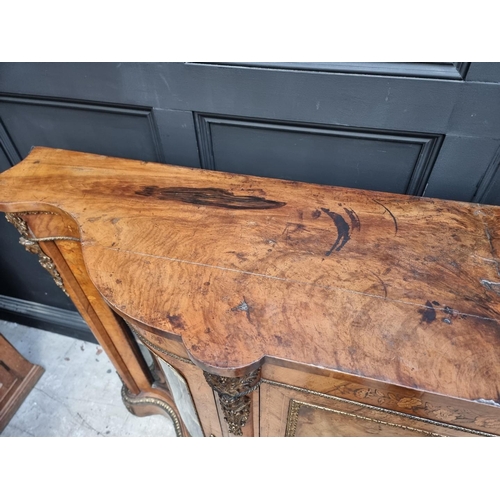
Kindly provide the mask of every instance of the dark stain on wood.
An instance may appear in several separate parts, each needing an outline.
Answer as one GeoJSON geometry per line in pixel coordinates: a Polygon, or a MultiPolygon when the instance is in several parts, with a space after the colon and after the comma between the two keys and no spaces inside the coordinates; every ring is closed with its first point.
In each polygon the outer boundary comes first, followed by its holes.
{"type": "Polygon", "coordinates": [[[242,252],[229,251],[228,253],[234,254],[238,259],[240,262],[244,262],[248,260],[248,259],[244,253],[242,252]]]}
{"type": "Polygon", "coordinates": [[[316,210],[313,211],[311,215],[313,219],[316,219],[320,217],[321,213],[321,211],[316,209],[316,210]]]}
{"type": "Polygon", "coordinates": [[[436,320],[436,312],[434,308],[432,303],[428,300],[426,303],[424,308],[418,310],[418,312],[422,315],[421,320],[421,322],[431,323],[436,320]]]}
{"type": "Polygon", "coordinates": [[[373,201],[384,208],[386,212],[390,215],[393,220],[395,227],[395,234],[397,234],[398,230],[398,226],[396,218],[392,213],[385,205],[374,199],[371,200],[373,201]]]}
{"type": "Polygon", "coordinates": [[[321,210],[330,217],[333,221],[337,229],[337,238],[330,250],[325,253],[326,256],[330,256],[333,251],[340,251],[350,238],[349,232],[350,228],[346,221],[340,214],[333,212],[326,208],[322,208],[321,210]]]}
{"type": "Polygon", "coordinates": [[[166,317],[170,323],[173,327],[178,329],[185,330],[185,326],[181,315],[174,315],[166,314],[166,317]]]}
{"type": "Polygon", "coordinates": [[[355,211],[351,209],[345,208],[344,209],[344,210],[347,214],[349,217],[351,221],[351,230],[358,229],[358,231],[360,230],[361,226],[359,218],[355,211]]]}
{"type": "Polygon", "coordinates": [[[238,196],[226,190],[218,188],[199,188],[177,187],[161,188],[157,186],[143,186],[141,190],[134,193],[140,196],[153,197],[160,200],[173,201],[177,201],[202,206],[211,206],[232,209],[271,209],[283,207],[286,203],[267,199],[255,196],[238,196]]]}

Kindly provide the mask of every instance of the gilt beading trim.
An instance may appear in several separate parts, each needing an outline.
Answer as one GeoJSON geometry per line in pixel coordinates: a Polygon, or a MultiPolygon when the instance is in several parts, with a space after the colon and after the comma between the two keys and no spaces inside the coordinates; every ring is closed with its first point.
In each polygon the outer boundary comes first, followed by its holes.
{"type": "Polygon", "coordinates": [[[134,398],[129,395],[128,391],[123,384],[121,394],[122,400],[128,411],[133,414],[132,407],[134,406],[151,404],[159,407],[165,411],[172,419],[175,431],[177,437],[182,437],[182,432],[180,423],[179,419],[176,414],[172,407],[163,401],[157,398],[149,397],[138,398],[134,398]]]}
{"type": "Polygon", "coordinates": [[[418,429],[400,424],[393,423],[381,420],[371,418],[322,406],[292,399],[290,401],[285,437],[295,437],[300,408],[304,406],[323,410],[329,412],[376,423],[389,426],[403,429],[433,437],[443,437],[442,435],[428,431],[418,429]]]}
{"type": "Polygon", "coordinates": [[[266,384],[293,390],[304,393],[332,400],[355,405],[364,408],[414,420],[420,422],[459,431],[487,437],[497,437],[496,435],[480,431],[442,422],[432,420],[380,407],[378,407],[364,403],[335,396],[287,384],[266,379],[262,379],[261,382],[266,384]]]}
{"type": "Polygon", "coordinates": [[[44,213],[53,213],[51,212],[21,212],[19,213],[6,213],[5,216],[8,222],[14,225],[21,235],[19,242],[29,252],[38,256],[40,265],[49,272],[57,286],[68,296],[69,296],[64,286],[63,280],[51,258],[45,254],[38,243],[38,241],[50,241],[53,239],[66,239],[66,237],[35,238],[31,237],[27,223],[22,219],[21,215],[26,215],[44,213]]]}
{"type": "Polygon", "coordinates": [[[81,241],[79,238],[66,236],[52,236],[50,237],[34,238],[30,238],[30,241],[35,242],[56,241],[66,240],[67,241],[75,241],[79,242],[81,241]]]}

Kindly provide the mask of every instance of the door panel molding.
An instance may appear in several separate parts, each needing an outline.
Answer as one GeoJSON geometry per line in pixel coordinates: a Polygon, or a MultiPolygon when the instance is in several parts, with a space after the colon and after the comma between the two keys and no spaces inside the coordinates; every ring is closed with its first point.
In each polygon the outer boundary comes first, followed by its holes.
{"type": "Polygon", "coordinates": [[[11,166],[13,166],[21,161],[21,157],[18,152],[0,118],[0,147],[3,151],[5,155],[11,166]]]}
{"type": "Polygon", "coordinates": [[[299,62],[214,62],[212,63],[184,63],[188,64],[212,65],[221,66],[231,66],[279,70],[342,73],[372,75],[393,76],[446,79],[451,80],[465,80],[471,63],[469,62],[449,62],[431,63],[409,62],[299,62]]]}
{"type": "MultiPolygon", "coordinates": [[[[88,101],[51,98],[47,98],[36,96],[22,96],[4,93],[0,93],[0,120],[2,116],[1,109],[1,103],[35,106],[40,106],[70,110],[77,110],[98,113],[123,115],[147,120],[148,130],[158,162],[165,162],[158,129],[152,108],[126,105],[110,104],[108,103],[104,104],[88,101]]],[[[5,131],[8,138],[9,135],[6,128],[0,121],[0,143],[3,140],[2,127],[5,131]]],[[[11,140],[11,144],[16,152],[17,150],[11,140]]],[[[14,164],[22,160],[20,156],[14,164]]]]}
{"type": "Polygon", "coordinates": [[[497,186],[500,186],[500,146],[496,152],[486,170],[477,187],[477,189],[472,201],[474,202],[488,204],[496,204],[500,203],[500,197],[497,186]]]}
{"type": "Polygon", "coordinates": [[[423,194],[429,177],[443,141],[445,135],[401,132],[395,131],[367,129],[352,127],[324,126],[281,121],[268,121],[247,119],[243,117],[233,117],[221,115],[194,113],[197,132],[201,166],[206,169],[217,170],[212,131],[212,125],[218,125],[254,129],[259,129],[263,131],[284,131],[334,137],[345,137],[354,139],[419,145],[421,149],[412,171],[404,193],[419,196],[423,194]]]}

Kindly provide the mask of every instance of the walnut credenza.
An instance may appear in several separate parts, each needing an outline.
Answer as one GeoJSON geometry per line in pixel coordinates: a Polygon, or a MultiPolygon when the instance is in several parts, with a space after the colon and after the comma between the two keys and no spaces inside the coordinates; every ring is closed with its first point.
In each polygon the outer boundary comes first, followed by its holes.
{"type": "Polygon", "coordinates": [[[166,414],[173,420],[178,435],[309,436],[373,436],[500,435],[500,207],[487,206],[307,184],[156,164],[36,147],[25,160],[0,176],[0,207],[21,234],[21,245],[38,256],[41,264],[73,301],[114,364],[123,381],[123,402],[135,415],[166,414]]]}

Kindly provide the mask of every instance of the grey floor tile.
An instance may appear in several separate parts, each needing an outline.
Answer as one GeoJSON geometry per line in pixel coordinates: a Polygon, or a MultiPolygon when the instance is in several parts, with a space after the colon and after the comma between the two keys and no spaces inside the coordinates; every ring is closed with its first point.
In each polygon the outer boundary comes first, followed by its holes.
{"type": "Polygon", "coordinates": [[[0,321],[0,331],[15,348],[27,359],[44,367],[46,371],[2,433],[1,437],[42,436],[142,436],[166,437],[175,436],[173,424],[168,418],[158,415],[147,417],[135,417],[128,412],[121,401],[121,383],[109,359],[99,346],[60,335],[11,323],[0,321]]]}

